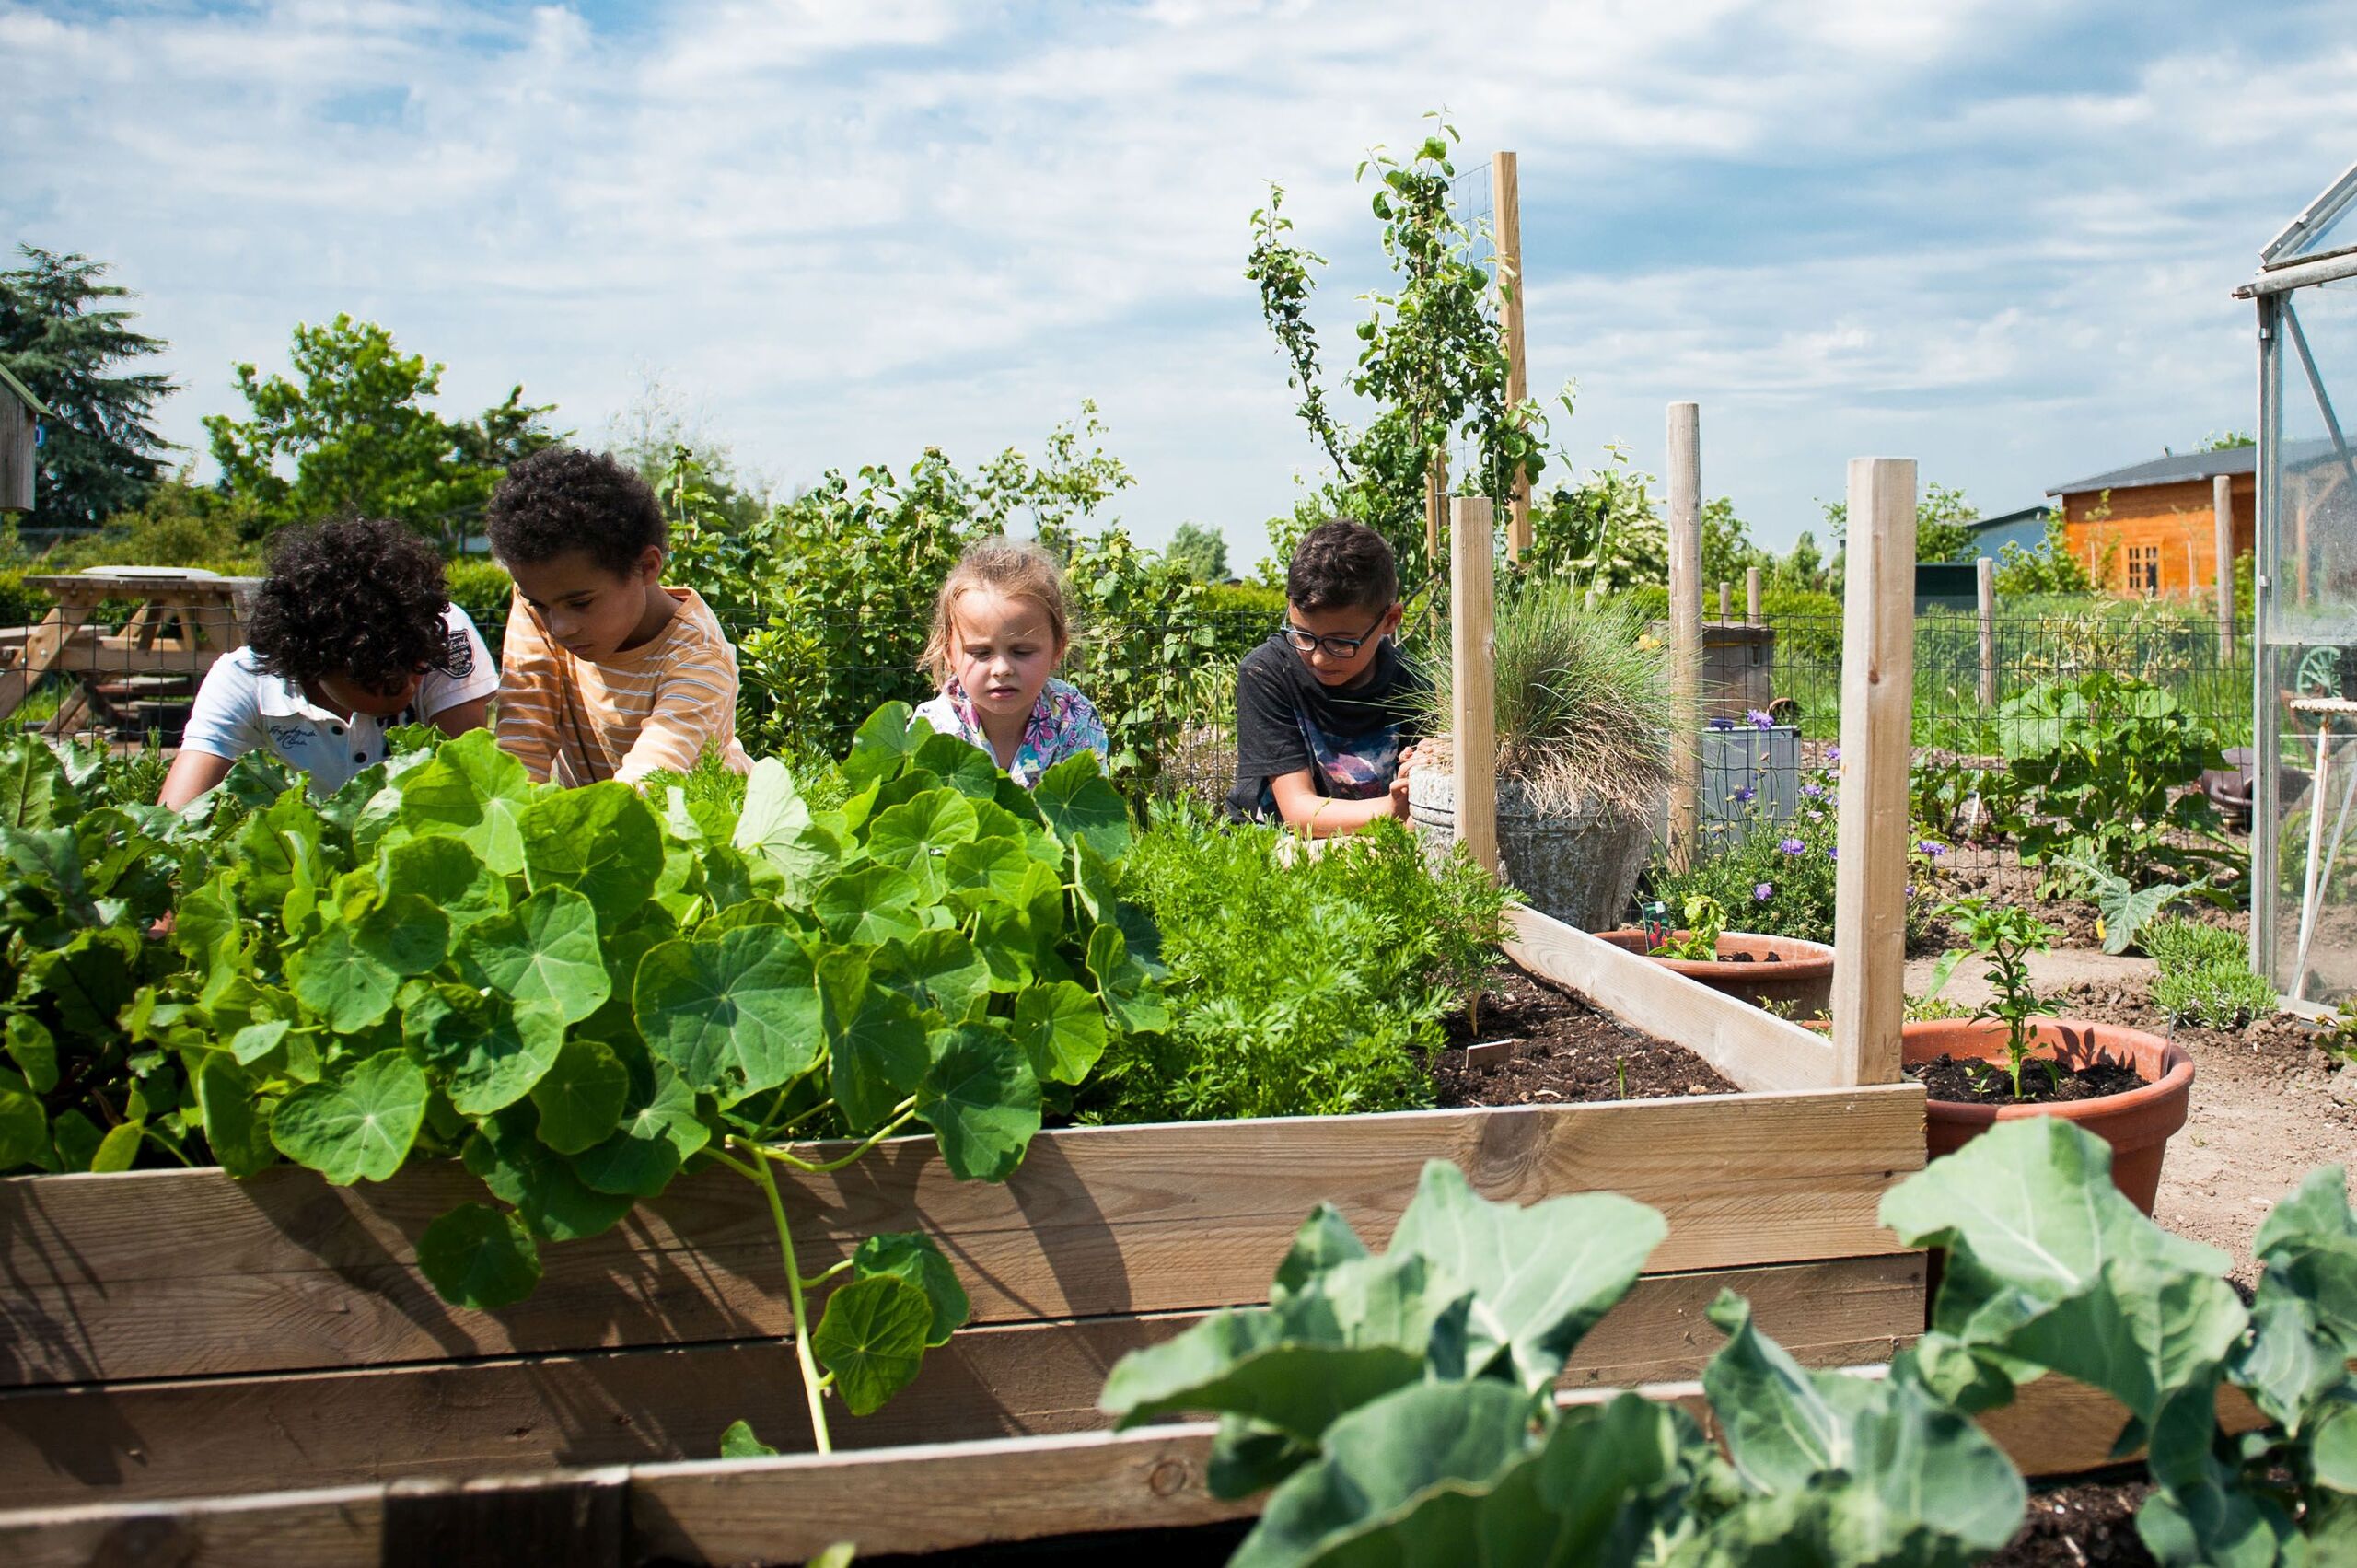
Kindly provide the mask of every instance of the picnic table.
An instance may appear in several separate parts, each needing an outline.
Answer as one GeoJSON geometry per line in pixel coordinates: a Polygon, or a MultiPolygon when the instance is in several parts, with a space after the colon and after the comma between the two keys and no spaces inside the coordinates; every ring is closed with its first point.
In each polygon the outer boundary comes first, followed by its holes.
{"type": "Polygon", "coordinates": [[[54,673],[80,678],[44,729],[52,736],[72,733],[90,722],[122,725],[144,701],[190,693],[216,659],[242,645],[250,597],[261,578],[226,576],[192,568],[100,567],[79,573],[28,576],[25,584],[53,598],[54,608],[34,626],[0,630],[0,722],[14,714],[44,678],[54,673]],[[119,632],[109,632],[98,621],[99,607],[110,601],[130,601],[134,609],[119,632]]]}

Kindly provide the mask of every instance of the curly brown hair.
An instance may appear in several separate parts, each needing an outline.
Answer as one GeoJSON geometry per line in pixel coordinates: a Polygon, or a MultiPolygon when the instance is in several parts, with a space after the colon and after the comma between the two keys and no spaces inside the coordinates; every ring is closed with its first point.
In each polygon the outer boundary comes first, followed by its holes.
{"type": "Polygon", "coordinates": [[[487,529],[493,552],[503,562],[538,564],[569,552],[584,552],[602,569],[621,576],[633,574],[647,548],[668,545],[668,527],[654,491],[640,474],[610,456],[558,446],[533,453],[511,466],[495,491],[487,511],[487,529]]]}
{"type": "Polygon", "coordinates": [[[1395,555],[1389,544],[1375,529],[1355,521],[1335,518],[1319,523],[1301,537],[1287,569],[1286,598],[1296,609],[1306,611],[1354,609],[1375,611],[1387,610],[1398,598],[1399,580],[1395,555]]]}
{"type": "Polygon", "coordinates": [[[255,594],[245,634],[261,669],[297,683],[323,677],[347,678],[371,690],[391,687],[414,671],[444,666],[451,653],[444,615],[448,603],[443,561],[431,545],[401,523],[382,519],[353,518],[284,529],[268,546],[268,576],[255,594]]]}

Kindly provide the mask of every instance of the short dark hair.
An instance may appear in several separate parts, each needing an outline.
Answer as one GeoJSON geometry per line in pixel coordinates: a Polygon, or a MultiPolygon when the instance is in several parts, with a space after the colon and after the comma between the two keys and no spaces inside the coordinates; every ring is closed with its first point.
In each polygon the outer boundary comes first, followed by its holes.
{"type": "Polygon", "coordinates": [[[346,677],[370,688],[389,686],[421,668],[443,668],[452,654],[444,615],[448,603],[444,564],[435,548],[403,524],[390,520],[354,518],[287,528],[274,536],[267,549],[268,575],[255,593],[245,631],[259,667],[290,682],[346,677]]]}
{"type": "Polygon", "coordinates": [[[511,466],[495,491],[488,507],[488,532],[493,552],[505,562],[538,564],[569,552],[585,552],[600,568],[623,576],[634,571],[646,548],[666,546],[668,529],[654,491],[641,475],[609,455],[557,446],[533,453],[511,466]]]}
{"type": "Polygon", "coordinates": [[[1387,610],[1398,598],[1399,582],[1395,553],[1380,534],[1362,523],[1338,518],[1320,522],[1301,538],[1287,570],[1286,598],[1296,609],[1310,611],[1353,608],[1373,610],[1387,610]]]}

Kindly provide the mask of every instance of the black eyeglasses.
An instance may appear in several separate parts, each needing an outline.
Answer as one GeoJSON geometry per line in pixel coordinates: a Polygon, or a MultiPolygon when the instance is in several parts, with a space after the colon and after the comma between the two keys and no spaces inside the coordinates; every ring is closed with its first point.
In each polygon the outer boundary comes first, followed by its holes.
{"type": "Polygon", "coordinates": [[[1345,659],[1354,657],[1381,624],[1388,610],[1380,613],[1366,633],[1355,636],[1317,634],[1285,621],[1271,634],[1281,636],[1296,651],[1306,655],[1316,649],[1321,649],[1333,658],[1345,659]]]}

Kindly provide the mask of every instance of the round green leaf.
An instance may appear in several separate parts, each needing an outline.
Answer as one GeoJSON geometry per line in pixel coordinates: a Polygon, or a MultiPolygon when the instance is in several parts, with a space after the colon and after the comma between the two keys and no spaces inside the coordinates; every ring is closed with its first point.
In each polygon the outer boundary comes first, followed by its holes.
{"type": "Polygon", "coordinates": [[[453,926],[462,929],[482,919],[506,912],[510,904],[507,879],[489,867],[467,842],[458,837],[436,835],[403,840],[384,847],[379,857],[378,878],[388,896],[410,893],[424,897],[443,912],[453,926]]]}
{"type": "Polygon", "coordinates": [[[830,1046],[830,1077],[832,1093],[851,1130],[861,1132],[882,1122],[903,1098],[914,1092],[929,1063],[926,1030],[916,1005],[906,994],[873,983],[865,960],[856,953],[837,949],[827,952],[817,965],[824,1025],[830,1046]]]}
{"type": "Polygon", "coordinates": [[[337,1032],[350,1034],[375,1025],[391,1010],[402,979],[430,972],[447,954],[451,927],[443,913],[421,895],[403,894],[388,898],[354,919],[333,920],[287,961],[286,974],[294,994],[337,1032]]]}
{"type": "Polygon", "coordinates": [[[570,888],[584,895],[602,918],[613,923],[633,912],[651,896],[665,864],[662,834],[654,810],[633,787],[620,782],[607,781],[541,795],[524,809],[519,823],[528,884],[536,892],[550,887],[570,888]]]}
{"type": "Polygon", "coordinates": [[[437,985],[414,997],[401,1015],[401,1036],[447,1074],[442,1086],[462,1116],[487,1116],[522,1100],[552,1067],[564,1042],[564,1020],[551,1002],[512,1002],[496,993],[487,996],[460,985],[437,985]]]}
{"type": "Polygon", "coordinates": [[[339,1067],[333,1075],[296,1089],[281,1102],[269,1126],[271,1141],[287,1158],[322,1174],[333,1184],[348,1185],[358,1179],[385,1180],[399,1169],[413,1144],[424,1117],[429,1088],[425,1074],[401,1051],[386,1051],[339,1067]]]}
{"type": "Polygon", "coordinates": [[[712,1132],[698,1113],[697,1097],[668,1063],[656,1060],[644,1067],[628,1063],[633,1080],[631,1098],[625,1102],[620,1129],[593,1148],[575,1157],[574,1167],[586,1184],[600,1192],[647,1197],[660,1194],[686,1157],[703,1148],[712,1132]]]}
{"type": "Polygon", "coordinates": [[[50,1126],[41,1100],[22,1089],[0,1087],[0,1171],[38,1163],[50,1148],[50,1126]]]}
{"type": "Polygon", "coordinates": [[[990,993],[990,970],[968,937],[957,929],[927,930],[910,939],[888,943],[875,955],[875,974],[888,983],[911,992],[923,1005],[934,1006],[950,1022],[961,1021],[990,993]]]}
{"type": "Polygon", "coordinates": [[[895,866],[869,864],[828,878],[818,889],[811,907],[829,935],[840,943],[870,947],[892,938],[911,936],[923,928],[914,908],[924,890],[915,877],[895,866]]]}
{"type": "Polygon", "coordinates": [[[600,949],[597,917],[587,898],[569,889],[553,886],[530,894],[509,914],[482,921],[470,929],[461,939],[458,954],[461,970],[472,983],[491,988],[517,1001],[544,1001],[553,1004],[568,1025],[589,1017],[605,1001],[612,990],[600,949]]]}
{"type": "Polygon", "coordinates": [[[217,1163],[232,1177],[245,1178],[276,1162],[276,1153],[269,1139],[269,1106],[257,1103],[254,1084],[234,1060],[218,1051],[206,1051],[196,1073],[195,1086],[205,1138],[217,1163]]]}
{"type": "Polygon", "coordinates": [[[932,1307],[932,1318],[925,1342],[929,1349],[945,1344],[970,1315],[970,1301],[949,1262],[929,1237],[918,1233],[886,1233],[865,1238],[853,1252],[853,1270],[854,1279],[888,1274],[901,1278],[922,1289],[932,1307]]]}
{"type": "Polygon", "coordinates": [[[1107,860],[1118,859],[1127,852],[1132,833],[1128,810],[1119,793],[1102,778],[1094,753],[1084,752],[1058,762],[1044,772],[1031,794],[1039,810],[1057,835],[1067,843],[1086,841],[1107,860]]]}
{"type": "Polygon", "coordinates": [[[633,1010],[650,1051],[673,1064],[689,1086],[730,1099],[788,1082],[814,1065],[820,1045],[820,1008],[811,960],[792,934],[780,926],[740,927],[709,939],[674,939],[652,947],[639,962],[633,990],[633,1010]]]}
{"type": "Polygon", "coordinates": [[[1037,1079],[1079,1085],[1105,1051],[1107,1040],[1105,1016],[1095,995],[1074,981],[1062,981],[1051,985],[1036,985],[1018,993],[1013,1028],[1037,1079]]]}
{"type": "Polygon", "coordinates": [[[720,1446],[720,1457],[725,1459],[738,1459],[777,1456],[779,1450],[761,1441],[747,1420],[739,1419],[724,1430],[720,1446]]]}
{"type": "Polygon", "coordinates": [[[954,789],[943,788],[928,791],[878,814],[868,826],[865,846],[873,859],[907,868],[918,858],[940,855],[958,845],[976,840],[979,821],[970,800],[954,789]]]}
{"type": "Polygon", "coordinates": [[[415,835],[454,834],[463,839],[494,872],[507,876],[525,870],[519,819],[531,796],[529,779],[521,763],[499,748],[495,736],[489,730],[475,730],[442,745],[431,760],[410,770],[399,779],[401,823],[415,835]]]}
{"type": "Polygon", "coordinates": [[[935,1035],[933,1063],[918,1092],[918,1115],[934,1127],[946,1164],[959,1179],[1004,1180],[1016,1168],[1040,1124],[1040,1087],[1020,1047],[994,1024],[972,1023],[935,1035]]]}
{"type": "Polygon", "coordinates": [[[610,1048],[594,1040],[577,1039],[566,1041],[552,1064],[531,1089],[531,1098],[540,1113],[538,1134],[541,1141],[562,1154],[580,1154],[594,1147],[613,1132],[626,1099],[630,1076],[610,1048]]]}
{"type": "Polygon", "coordinates": [[[835,1377],[834,1387],[853,1414],[865,1416],[879,1408],[917,1376],[935,1312],[923,1290],[893,1273],[859,1278],[833,1292],[810,1342],[814,1354],[835,1377]]]}
{"type": "Polygon", "coordinates": [[[419,1266],[442,1297],[452,1305],[478,1310],[498,1309],[522,1300],[535,1289],[542,1272],[537,1247],[528,1230],[514,1214],[478,1203],[466,1203],[435,1218],[422,1235],[416,1249],[419,1266]]]}
{"type": "Polygon", "coordinates": [[[483,1122],[463,1148],[464,1162],[497,1197],[514,1206],[533,1234],[552,1240],[580,1239],[610,1229],[633,1205],[632,1197],[595,1191],[579,1178],[570,1163],[534,1136],[530,1114],[513,1109],[483,1122]]]}

